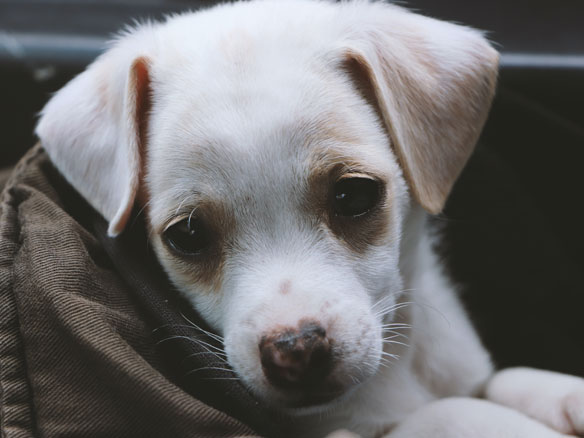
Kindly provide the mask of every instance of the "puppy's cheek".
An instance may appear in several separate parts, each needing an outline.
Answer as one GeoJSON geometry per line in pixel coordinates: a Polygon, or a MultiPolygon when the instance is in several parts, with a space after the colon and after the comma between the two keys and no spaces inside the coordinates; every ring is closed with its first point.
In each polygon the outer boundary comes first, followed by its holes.
{"type": "Polygon", "coordinates": [[[173,285],[179,290],[181,294],[214,330],[219,334],[223,333],[224,319],[224,294],[222,290],[206,283],[193,280],[196,270],[194,267],[190,268],[185,261],[178,261],[176,257],[172,256],[164,246],[160,239],[152,239],[151,243],[158,260],[173,285]]]}
{"type": "Polygon", "coordinates": [[[261,398],[269,398],[269,386],[267,380],[263,374],[259,355],[258,351],[259,337],[253,327],[246,327],[245,323],[241,322],[237,325],[241,329],[226,329],[224,344],[227,359],[229,364],[248,389],[261,398]]]}
{"type": "Polygon", "coordinates": [[[331,377],[344,386],[349,387],[363,382],[376,373],[380,366],[383,347],[382,328],[375,316],[367,308],[356,312],[356,306],[347,306],[338,310],[329,322],[329,330],[335,341],[336,364],[331,377]]]}

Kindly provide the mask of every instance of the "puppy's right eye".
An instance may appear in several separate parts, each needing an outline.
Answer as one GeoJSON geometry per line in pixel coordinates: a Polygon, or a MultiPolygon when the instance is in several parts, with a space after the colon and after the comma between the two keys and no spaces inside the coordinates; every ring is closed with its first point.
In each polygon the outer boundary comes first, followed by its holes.
{"type": "Polygon", "coordinates": [[[201,219],[194,217],[189,217],[183,219],[167,228],[163,233],[163,237],[167,244],[175,251],[183,255],[193,256],[200,255],[204,250],[208,248],[211,242],[211,232],[201,219]]]}
{"type": "Polygon", "coordinates": [[[381,194],[381,188],[379,183],[373,179],[361,177],[347,177],[340,180],[334,185],[332,206],[335,215],[345,217],[350,217],[357,218],[363,216],[369,212],[379,203],[381,194]]]}

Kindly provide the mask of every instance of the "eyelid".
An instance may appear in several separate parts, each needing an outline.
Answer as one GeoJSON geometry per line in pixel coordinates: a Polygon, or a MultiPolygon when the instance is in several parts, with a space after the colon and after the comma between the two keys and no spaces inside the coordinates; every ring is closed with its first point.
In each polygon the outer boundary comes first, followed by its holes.
{"type": "Polygon", "coordinates": [[[185,219],[188,219],[190,215],[191,214],[184,214],[175,217],[168,222],[168,224],[163,228],[163,232],[167,231],[169,228],[185,219]]]}
{"type": "Polygon", "coordinates": [[[370,175],[365,173],[354,172],[350,172],[344,174],[339,177],[338,181],[341,181],[346,179],[357,178],[368,179],[374,181],[378,181],[378,179],[370,175]]]}

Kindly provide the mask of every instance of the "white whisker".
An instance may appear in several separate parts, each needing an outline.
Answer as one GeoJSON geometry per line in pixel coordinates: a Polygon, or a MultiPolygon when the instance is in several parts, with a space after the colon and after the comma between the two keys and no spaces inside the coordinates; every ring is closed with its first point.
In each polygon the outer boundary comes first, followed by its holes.
{"type": "Polygon", "coordinates": [[[392,359],[396,359],[396,360],[400,358],[400,356],[396,354],[394,354],[384,351],[381,352],[383,358],[384,357],[391,357],[392,359]]]}
{"type": "Polygon", "coordinates": [[[163,339],[157,342],[155,345],[159,345],[167,341],[180,339],[185,340],[199,344],[203,346],[207,346],[209,348],[216,350],[215,354],[220,355],[226,356],[226,355],[222,349],[205,342],[198,339],[186,336],[180,335],[175,335],[177,336],[172,336],[168,338],[163,339]]]}
{"type": "Polygon", "coordinates": [[[223,344],[224,338],[221,336],[214,333],[208,331],[202,328],[195,323],[187,317],[181,312],[180,314],[192,327],[197,329],[204,333],[210,337],[218,341],[222,344],[223,344]]]}
{"type": "MultiPolygon", "coordinates": [[[[195,193],[191,193],[187,196],[180,202],[175,211],[175,216],[177,216],[184,203],[195,196],[195,193]]],[[[185,189],[180,192],[181,194],[187,192],[191,191],[186,189],[185,189]]]]}
{"type": "Polygon", "coordinates": [[[199,368],[192,370],[191,370],[186,373],[185,373],[183,377],[193,374],[200,371],[211,371],[209,370],[223,371],[228,372],[234,374],[233,370],[227,368],[217,367],[201,367],[203,368],[199,368]]]}
{"type": "Polygon", "coordinates": [[[391,336],[382,338],[385,339],[393,339],[401,337],[407,340],[409,340],[409,337],[403,334],[397,332],[391,331],[384,331],[384,333],[390,333],[393,335],[391,336]]]}
{"type": "MultiPolygon", "coordinates": [[[[182,359],[179,365],[181,365],[189,359],[200,355],[211,355],[218,359],[219,359],[219,361],[228,365],[227,359],[221,356],[220,356],[215,352],[207,350],[207,351],[192,353],[188,355],[182,359]]],[[[205,347],[203,346],[203,348],[207,348],[205,347]]]]}
{"type": "Polygon", "coordinates": [[[387,339],[383,339],[383,343],[386,344],[394,344],[401,345],[406,347],[410,347],[409,346],[408,344],[397,341],[387,339]]]}

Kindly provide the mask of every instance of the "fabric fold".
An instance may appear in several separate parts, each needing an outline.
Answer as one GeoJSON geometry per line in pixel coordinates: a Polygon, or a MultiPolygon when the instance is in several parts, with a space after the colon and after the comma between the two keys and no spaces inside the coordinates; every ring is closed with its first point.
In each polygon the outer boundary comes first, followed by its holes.
{"type": "Polygon", "coordinates": [[[37,145],[20,161],[2,193],[0,211],[0,429],[5,437],[52,436],[228,437],[233,436],[281,436],[274,415],[254,399],[228,369],[220,354],[222,346],[195,326],[205,327],[173,289],[147,247],[146,233],[139,217],[120,239],[107,238],[105,223],[62,178],[50,163],[41,146],[37,145]]]}

